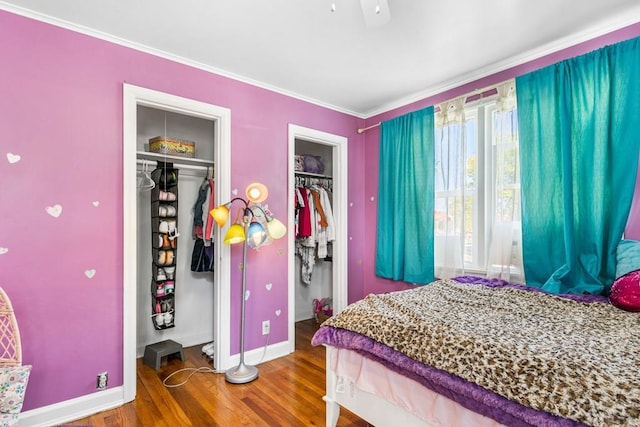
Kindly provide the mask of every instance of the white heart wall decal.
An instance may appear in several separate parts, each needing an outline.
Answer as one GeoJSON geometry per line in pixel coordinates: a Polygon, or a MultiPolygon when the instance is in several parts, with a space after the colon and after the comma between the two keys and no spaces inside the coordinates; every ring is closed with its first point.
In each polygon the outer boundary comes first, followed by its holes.
{"type": "Polygon", "coordinates": [[[8,160],[9,163],[12,164],[19,162],[21,160],[21,156],[16,154],[11,153],[7,153],[6,156],[8,160]]]}
{"type": "Polygon", "coordinates": [[[251,293],[250,290],[246,290],[245,295],[245,300],[246,302],[249,298],[251,293]]]}
{"type": "Polygon", "coordinates": [[[271,291],[272,287],[272,283],[267,283],[265,286],[265,287],[267,291],[271,291]]]}
{"type": "Polygon", "coordinates": [[[92,203],[94,207],[98,207],[100,203],[99,201],[93,201],[92,203]]]}
{"type": "Polygon", "coordinates": [[[281,311],[282,310],[278,309],[275,311],[276,316],[280,317],[279,316],[281,315],[281,311]]]}
{"type": "Polygon", "coordinates": [[[8,248],[4,247],[0,247],[0,255],[2,255],[6,254],[9,250],[8,248]]]}
{"type": "Polygon", "coordinates": [[[238,191],[237,189],[233,189],[232,192],[232,193],[235,197],[236,195],[237,197],[238,191]]]}
{"type": "Polygon", "coordinates": [[[57,218],[61,215],[62,211],[62,206],[58,204],[55,204],[57,205],[46,207],[46,209],[45,209],[48,214],[55,218],[57,218]]]}
{"type": "Polygon", "coordinates": [[[88,269],[90,270],[85,270],[85,272],[84,273],[87,278],[91,279],[95,276],[96,272],[96,270],[94,269],[88,269]]]}

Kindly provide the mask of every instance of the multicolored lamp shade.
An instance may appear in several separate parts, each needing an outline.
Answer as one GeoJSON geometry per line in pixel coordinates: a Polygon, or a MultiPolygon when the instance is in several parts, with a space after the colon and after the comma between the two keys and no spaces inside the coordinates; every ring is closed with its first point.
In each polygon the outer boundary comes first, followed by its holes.
{"type": "Polygon", "coordinates": [[[267,199],[268,195],[268,190],[266,186],[261,183],[256,182],[248,185],[245,192],[248,200],[254,203],[259,203],[267,199]]]}
{"type": "Polygon", "coordinates": [[[257,248],[265,242],[267,238],[267,232],[259,222],[254,219],[250,224],[248,228],[247,237],[247,245],[255,250],[257,248]]]}
{"type": "Polygon", "coordinates": [[[277,219],[273,217],[267,217],[267,227],[269,235],[274,239],[280,239],[285,235],[287,230],[283,223],[277,219]]]}
{"type": "Polygon", "coordinates": [[[231,202],[227,203],[228,204],[218,206],[210,211],[210,214],[217,223],[219,227],[223,227],[227,221],[229,216],[229,209],[231,202]]]}
{"type": "Polygon", "coordinates": [[[246,238],[245,235],[244,229],[242,225],[238,223],[233,223],[229,228],[225,236],[224,241],[225,244],[235,244],[244,242],[246,238]]]}
{"type": "Polygon", "coordinates": [[[211,210],[210,214],[219,227],[223,227],[229,219],[230,208],[234,201],[241,201],[244,205],[244,209],[240,211],[234,224],[229,227],[224,239],[224,243],[229,244],[237,244],[246,241],[251,248],[256,249],[269,240],[269,237],[276,239],[282,238],[286,233],[287,229],[281,221],[266,213],[258,204],[266,199],[269,193],[267,188],[263,183],[255,182],[248,185],[245,192],[248,200],[238,197],[234,198],[230,201],[211,210]],[[253,210],[257,208],[262,212],[266,220],[266,229],[256,220],[256,216],[253,210]],[[241,223],[240,218],[244,214],[243,222],[241,223]],[[243,225],[247,225],[246,231],[243,225]]]}

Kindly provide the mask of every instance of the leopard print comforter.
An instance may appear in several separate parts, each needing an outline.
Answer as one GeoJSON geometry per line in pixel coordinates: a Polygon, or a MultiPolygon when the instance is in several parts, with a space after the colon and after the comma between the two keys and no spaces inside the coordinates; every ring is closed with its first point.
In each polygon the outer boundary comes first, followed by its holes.
{"type": "Polygon", "coordinates": [[[640,426],[640,314],[624,312],[606,303],[583,303],[543,293],[507,287],[493,288],[481,285],[461,284],[452,280],[440,280],[422,287],[410,290],[369,296],[349,306],[342,312],[326,321],[323,325],[346,329],[369,337],[420,362],[451,373],[528,407],[594,426],[640,426]]]}

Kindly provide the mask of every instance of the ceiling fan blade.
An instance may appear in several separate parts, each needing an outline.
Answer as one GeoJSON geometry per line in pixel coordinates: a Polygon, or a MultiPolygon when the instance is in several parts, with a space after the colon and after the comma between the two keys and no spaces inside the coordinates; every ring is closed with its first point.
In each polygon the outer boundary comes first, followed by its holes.
{"type": "Polygon", "coordinates": [[[360,0],[362,10],[366,26],[370,28],[382,26],[390,21],[390,12],[387,0],[360,0]]]}

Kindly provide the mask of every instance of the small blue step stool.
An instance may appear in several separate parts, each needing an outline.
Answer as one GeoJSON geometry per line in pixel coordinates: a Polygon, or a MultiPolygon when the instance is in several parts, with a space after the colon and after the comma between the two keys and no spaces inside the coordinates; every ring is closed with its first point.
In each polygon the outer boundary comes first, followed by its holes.
{"type": "Polygon", "coordinates": [[[148,345],[146,345],[143,359],[145,364],[157,370],[160,368],[162,357],[171,355],[178,354],[181,360],[184,361],[183,345],[172,340],[166,340],[157,343],[148,345]]]}

